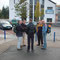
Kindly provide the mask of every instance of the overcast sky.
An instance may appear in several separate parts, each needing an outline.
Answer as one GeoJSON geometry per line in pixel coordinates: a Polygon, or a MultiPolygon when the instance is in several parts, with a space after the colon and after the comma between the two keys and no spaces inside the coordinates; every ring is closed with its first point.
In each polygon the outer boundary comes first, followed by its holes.
{"type": "MultiPolygon", "coordinates": [[[[4,7],[9,6],[9,0],[0,0],[0,8],[1,10],[3,6],[6,6],[4,7]]],[[[51,0],[57,3],[59,5],[60,4],[60,0],[51,0]]]]}

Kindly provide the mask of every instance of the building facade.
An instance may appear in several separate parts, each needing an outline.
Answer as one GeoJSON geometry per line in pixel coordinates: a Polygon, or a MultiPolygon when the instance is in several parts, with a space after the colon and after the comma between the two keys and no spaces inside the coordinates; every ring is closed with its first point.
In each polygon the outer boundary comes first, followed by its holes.
{"type": "MultiPolygon", "coordinates": [[[[46,23],[53,22],[51,23],[55,23],[55,19],[57,18],[55,18],[56,12],[55,14],[56,7],[56,3],[52,2],[54,1],[48,0],[39,0],[40,4],[40,7],[43,8],[44,8],[44,19],[46,23]]],[[[27,5],[27,16],[26,20],[29,21],[29,18],[32,18],[34,22],[35,17],[34,19],[34,14],[35,6],[37,2],[37,0],[26,0],[28,4],[27,5]],[[30,6],[32,6],[31,12],[30,10],[30,6]],[[31,16],[29,16],[29,11],[31,14],[31,16]]],[[[13,6],[21,0],[10,0],[9,3],[9,17],[10,21],[12,19],[21,19],[19,15],[18,17],[15,12],[15,7],[13,6]]],[[[24,0],[24,2],[25,2],[25,1],[24,0]]]]}
{"type": "Polygon", "coordinates": [[[59,22],[60,24],[60,5],[56,5],[56,22],[58,23],[59,22]]]}
{"type": "Polygon", "coordinates": [[[56,17],[56,11],[55,13],[56,9],[56,3],[52,2],[54,1],[49,0],[45,0],[44,7],[45,10],[44,11],[45,16],[44,14],[44,19],[48,24],[50,22],[55,23],[56,17]]]}

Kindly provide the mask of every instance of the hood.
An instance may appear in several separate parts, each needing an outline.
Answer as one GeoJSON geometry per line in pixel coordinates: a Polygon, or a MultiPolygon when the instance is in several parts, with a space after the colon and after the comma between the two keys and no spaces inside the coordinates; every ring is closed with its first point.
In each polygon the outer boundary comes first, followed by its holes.
{"type": "Polygon", "coordinates": [[[4,27],[8,26],[12,27],[12,25],[10,24],[3,24],[4,27]]]}

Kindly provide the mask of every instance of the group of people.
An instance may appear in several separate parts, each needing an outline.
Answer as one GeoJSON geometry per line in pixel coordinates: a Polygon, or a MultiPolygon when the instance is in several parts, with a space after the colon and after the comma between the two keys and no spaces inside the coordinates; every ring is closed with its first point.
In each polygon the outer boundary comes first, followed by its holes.
{"type": "Polygon", "coordinates": [[[46,49],[47,46],[46,41],[47,27],[47,25],[46,25],[44,20],[40,20],[37,24],[37,26],[34,25],[32,21],[32,18],[31,20],[30,18],[29,23],[30,24],[26,25],[26,20],[21,21],[23,20],[18,21],[18,23],[14,29],[14,33],[15,32],[17,37],[18,37],[17,49],[20,50],[22,49],[22,47],[26,46],[26,39],[27,41],[27,49],[28,53],[30,50],[30,46],[31,46],[31,50],[33,53],[34,49],[34,34],[36,34],[36,35],[38,39],[37,38],[38,42],[37,46],[41,46],[42,49],[46,49]],[[26,35],[27,35],[28,36],[26,36],[26,35]],[[27,37],[27,40],[26,38],[27,37]]]}

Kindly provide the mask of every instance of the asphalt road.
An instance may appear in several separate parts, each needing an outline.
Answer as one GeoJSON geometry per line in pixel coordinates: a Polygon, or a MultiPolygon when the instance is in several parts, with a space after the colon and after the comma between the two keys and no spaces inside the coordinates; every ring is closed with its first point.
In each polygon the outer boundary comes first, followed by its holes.
{"type": "Polygon", "coordinates": [[[60,60],[60,48],[49,48],[46,50],[42,50],[38,47],[35,47],[35,51],[33,53],[31,52],[27,53],[26,48],[26,47],[22,49],[24,50],[19,51],[18,52],[15,46],[11,46],[10,48],[0,55],[0,60],[60,60]]]}

